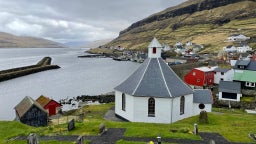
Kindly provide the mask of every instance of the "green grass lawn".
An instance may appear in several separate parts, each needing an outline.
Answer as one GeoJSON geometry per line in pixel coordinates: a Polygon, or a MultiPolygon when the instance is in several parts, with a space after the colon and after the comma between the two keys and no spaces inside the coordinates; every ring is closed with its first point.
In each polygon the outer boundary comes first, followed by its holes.
{"type": "MultiPolygon", "coordinates": [[[[92,105],[84,107],[82,111],[86,113],[85,119],[81,122],[76,122],[76,128],[68,133],[67,129],[67,124],[58,125],[41,128],[35,128],[15,122],[10,122],[4,121],[0,122],[0,143],[5,143],[7,139],[20,135],[27,135],[31,132],[35,132],[40,135],[56,135],[60,134],[65,135],[98,135],[99,124],[104,123],[107,128],[126,128],[125,136],[130,137],[150,137],[155,138],[159,133],[164,138],[183,138],[197,140],[202,138],[199,137],[190,133],[192,132],[194,123],[198,123],[198,116],[196,116],[179,121],[172,124],[163,124],[145,123],[123,122],[115,122],[102,119],[104,115],[114,104],[112,103],[110,104],[96,105],[92,105]],[[172,132],[171,130],[176,131],[172,132]]],[[[253,142],[248,136],[249,133],[256,133],[256,115],[248,114],[245,113],[241,110],[234,110],[222,109],[214,108],[212,113],[208,113],[209,124],[198,124],[199,132],[215,132],[219,133],[223,136],[230,141],[235,142],[253,142]]],[[[124,140],[120,140],[119,143],[123,142],[129,144],[141,144],[138,142],[125,142],[124,140]]],[[[45,142],[41,142],[42,143],[50,143],[54,144],[59,142],[53,141],[49,141],[45,142]]],[[[19,143],[24,143],[24,141],[14,141],[19,143]]],[[[72,143],[71,141],[66,143],[72,143]]],[[[9,142],[12,143],[13,141],[9,142]]]]}

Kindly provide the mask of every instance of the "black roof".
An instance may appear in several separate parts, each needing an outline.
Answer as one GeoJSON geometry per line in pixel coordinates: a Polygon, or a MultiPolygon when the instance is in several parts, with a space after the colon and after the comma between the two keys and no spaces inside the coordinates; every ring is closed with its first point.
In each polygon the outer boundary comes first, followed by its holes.
{"type": "Polygon", "coordinates": [[[209,89],[195,89],[194,92],[193,102],[196,103],[211,104],[213,103],[213,100],[211,92],[209,89]]]}
{"type": "Polygon", "coordinates": [[[217,68],[213,70],[216,72],[224,72],[224,73],[230,70],[231,69],[225,68],[217,68]]]}
{"type": "Polygon", "coordinates": [[[236,65],[235,63],[234,69],[239,69],[238,65],[239,66],[245,66],[245,70],[251,70],[256,71],[256,61],[244,60],[237,60],[236,65]]]}
{"type": "Polygon", "coordinates": [[[240,82],[226,81],[220,81],[218,91],[221,92],[236,93],[242,94],[241,93],[241,86],[240,82]]]}
{"type": "Polygon", "coordinates": [[[131,76],[122,83],[116,87],[114,89],[121,92],[129,94],[135,96],[139,96],[166,97],[176,97],[194,93],[193,92],[192,89],[182,81],[170,67],[164,62],[162,58],[149,58],[144,61],[144,62],[131,76]]]}

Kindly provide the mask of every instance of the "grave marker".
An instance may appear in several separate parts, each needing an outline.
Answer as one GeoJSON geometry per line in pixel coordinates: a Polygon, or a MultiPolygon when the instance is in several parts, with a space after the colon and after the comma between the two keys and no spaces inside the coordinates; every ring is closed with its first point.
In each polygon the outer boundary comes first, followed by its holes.
{"type": "Polygon", "coordinates": [[[68,124],[68,131],[70,131],[74,129],[75,127],[75,120],[73,118],[68,124]]]}

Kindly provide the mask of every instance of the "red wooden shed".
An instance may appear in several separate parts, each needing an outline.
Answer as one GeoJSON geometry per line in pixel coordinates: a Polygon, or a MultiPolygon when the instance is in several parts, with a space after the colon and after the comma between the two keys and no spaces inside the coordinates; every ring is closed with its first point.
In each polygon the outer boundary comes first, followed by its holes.
{"type": "Polygon", "coordinates": [[[210,87],[214,85],[214,69],[218,67],[199,67],[201,68],[196,68],[192,69],[189,73],[184,76],[184,80],[187,84],[200,87],[210,87]]]}
{"type": "Polygon", "coordinates": [[[49,116],[51,116],[57,114],[58,112],[61,108],[61,104],[57,102],[56,101],[42,95],[36,100],[46,111],[47,109],[49,116]]]}

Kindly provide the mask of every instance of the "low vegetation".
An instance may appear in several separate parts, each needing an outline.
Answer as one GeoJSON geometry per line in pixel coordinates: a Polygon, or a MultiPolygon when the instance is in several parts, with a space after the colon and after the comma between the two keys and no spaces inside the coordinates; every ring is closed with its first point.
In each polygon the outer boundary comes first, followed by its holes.
{"type": "MultiPolygon", "coordinates": [[[[251,114],[246,114],[244,111],[235,109],[232,110],[220,108],[214,108],[212,113],[208,113],[209,124],[203,124],[198,123],[198,119],[198,116],[196,116],[179,121],[172,124],[163,124],[143,123],[121,122],[116,122],[103,119],[104,115],[110,108],[114,106],[114,102],[109,104],[94,105],[87,106],[73,113],[74,116],[80,113],[86,113],[85,118],[81,121],[76,121],[76,128],[68,133],[67,128],[67,123],[63,124],[55,125],[52,124],[47,127],[36,128],[25,125],[18,122],[8,121],[0,121],[0,143],[5,143],[8,139],[10,143],[23,143],[26,141],[17,141],[10,139],[19,136],[27,136],[29,133],[34,132],[42,136],[45,135],[81,135],[97,135],[98,133],[100,124],[103,123],[105,124],[106,128],[126,128],[125,136],[130,137],[150,137],[155,138],[159,133],[164,138],[183,138],[188,139],[199,140],[200,137],[192,134],[193,127],[194,123],[197,123],[199,128],[199,132],[215,132],[219,133],[223,136],[230,141],[235,142],[253,142],[248,136],[249,133],[256,133],[256,122],[255,115],[251,114]]],[[[140,142],[130,142],[121,140],[117,143],[134,144],[140,144],[140,142]]],[[[40,141],[40,143],[50,143],[54,144],[59,142],[53,141],[40,141]]],[[[66,119],[72,117],[63,116],[62,119],[66,119]]],[[[74,117],[74,118],[78,120],[78,117],[74,117]]],[[[70,141],[65,143],[71,143],[70,141]]]]}

